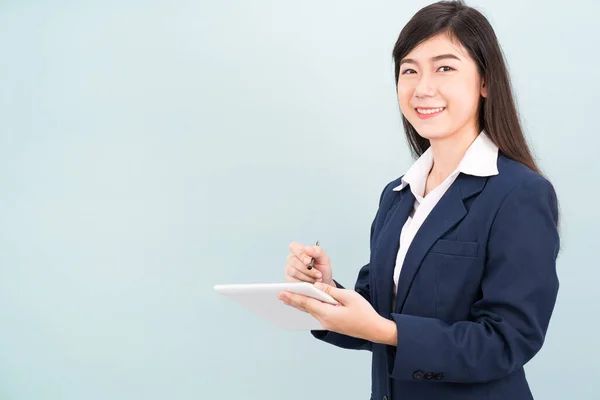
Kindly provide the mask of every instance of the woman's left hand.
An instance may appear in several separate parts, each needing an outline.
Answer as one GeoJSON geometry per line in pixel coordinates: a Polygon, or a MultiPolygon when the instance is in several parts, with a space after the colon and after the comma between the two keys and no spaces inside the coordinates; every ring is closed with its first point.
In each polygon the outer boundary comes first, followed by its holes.
{"type": "Polygon", "coordinates": [[[357,292],[350,290],[335,288],[329,285],[321,283],[315,283],[314,285],[330,295],[338,301],[338,305],[333,305],[305,296],[285,291],[279,294],[278,298],[288,305],[311,314],[320,322],[324,329],[358,338],[381,343],[386,332],[389,333],[390,323],[395,326],[393,322],[380,316],[366,299],[357,292]]]}

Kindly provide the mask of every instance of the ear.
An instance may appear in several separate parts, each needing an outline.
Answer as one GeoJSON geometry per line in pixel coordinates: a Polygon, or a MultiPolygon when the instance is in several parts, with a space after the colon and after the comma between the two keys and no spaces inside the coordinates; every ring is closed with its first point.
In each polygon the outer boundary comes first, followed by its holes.
{"type": "Polygon", "coordinates": [[[485,98],[487,98],[487,88],[485,84],[485,81],[482,79],[481,87],[480,92],[481,96],[485,98]]]}

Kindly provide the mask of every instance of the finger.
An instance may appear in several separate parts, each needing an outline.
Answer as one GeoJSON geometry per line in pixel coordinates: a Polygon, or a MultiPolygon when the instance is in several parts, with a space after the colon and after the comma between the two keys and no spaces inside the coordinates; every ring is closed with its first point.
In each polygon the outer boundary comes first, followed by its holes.
{"type": "Polygon", "coordinates": [[[317,282],[317,278],[314,277],[304,273],[296,268],[290,265],[289,264],[286,268],[286,276],[302,282],[306,282],[313,283],[317,282]]]}
{"type": "Polygon", "coordinates": [[[325,264],[329,262],[330,261],[328,256],[325,252],[322,247],[318,246],[314,245],[316,246],[305,246],[302,250],[304,254],[315,259],[317,263],[321,264],[325,264]]]}
{"type": "Polygon", "coordinates": [[[313,281],[319,281],[322,277],[322,273],[316,269],[309,270],[292,252],[287,258],[288,265],[296,269],[301,273],[310,277],[313,278],[313,281]]]}
{"type": "Polygon", "coordinates": [[[318,318],[322,313],[323,304],[321,301],[305,296],[285,291],[280,294],[280,298],[285,304],[293,307],[302,311],[309,313],[314,316],[318,318]]]}
{"type": "Polygon", "coordinates": [[[321,247],[319,246],[303,246],[302,251],[310,257],[318,258],[322,256],[323,255],[323,251],[321,247]]]}
{"type": "Polygon", "coordinates": [[[292,242],[289,247],[291,252],[298,258],[298,260],[306,266],[306,265],[310,264],[311,258],[311,256],[307,255],[304,251],[304,246],[297,242],[292,242]]]}
{"type": "Polygon", "coordinates": [[[346,290],[331,286],[327,284],[319,282],[315,282],[314,286],[333,297],[335,299],[341,302],[344,302],[348,297],[349,292],[346,290]]]}

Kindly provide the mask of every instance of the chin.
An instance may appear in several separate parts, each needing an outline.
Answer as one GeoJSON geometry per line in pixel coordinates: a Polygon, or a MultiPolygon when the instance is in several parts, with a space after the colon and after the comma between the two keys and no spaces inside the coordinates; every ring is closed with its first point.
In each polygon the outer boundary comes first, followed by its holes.
{"type": "Polygon", "coordinates": [[[452,135],[452,134],[448,128],[437,128],[433,126],[421,126],[412,124],[419,135],[424,138],[430,140],[437,140],[446,138],[452,135]]]}

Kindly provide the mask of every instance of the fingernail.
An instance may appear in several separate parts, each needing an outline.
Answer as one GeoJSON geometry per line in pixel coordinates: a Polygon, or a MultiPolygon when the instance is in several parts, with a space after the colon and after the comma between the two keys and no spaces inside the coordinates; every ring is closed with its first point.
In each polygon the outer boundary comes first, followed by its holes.
{"type": "Polygon", "coordinates": [[[322,276],[323,275],[319,272],[317,272],[316,275],[317,278],[321,278],[322,276]]]}

